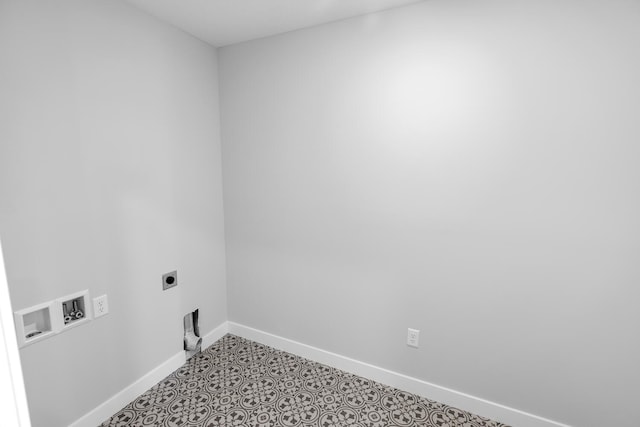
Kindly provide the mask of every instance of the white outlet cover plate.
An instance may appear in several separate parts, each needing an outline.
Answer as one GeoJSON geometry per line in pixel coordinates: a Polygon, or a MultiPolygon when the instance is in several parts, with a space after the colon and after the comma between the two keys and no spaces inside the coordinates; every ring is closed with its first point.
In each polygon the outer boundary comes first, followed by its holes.
{"type": "Polygon", "coordinates": [[[103,295],[93,299],[93,305],[94,319],[105,315],[109,313],[107,295],[103,295]]]}
{"type": "Polygon", "coordinates": [[[407,345],[411,347],[418,348],[419,344],[419,337],[420,331],[416,329],[414,329],[408,328],[407,337],[407,345]]]}

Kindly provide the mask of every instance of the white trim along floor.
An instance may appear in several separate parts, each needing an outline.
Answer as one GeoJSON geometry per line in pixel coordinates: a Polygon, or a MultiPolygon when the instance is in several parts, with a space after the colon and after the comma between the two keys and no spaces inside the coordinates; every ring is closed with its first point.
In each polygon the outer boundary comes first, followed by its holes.
{"type": "MultiPolygon", "coordinates": [[[[468,425],[493,426],[510,425],[516,427],[569,427],[569,426],[493,402],[443,387],[304,344],[233,322],[225,322],[203,337],[202,349],[206,349],[223,338],[227,340],[238,338],[248,340],[246,345],[256,345],[269,351],[280,350],[305,359],[310,363],[321,364],[334,369],[338,376],[354,374],[360,377],[362,381],[372,380],[379,387],[389,386],[411,394],[418,398],[425,397],[423,407],[431,406],[435,412],[443,412],[444,408],[448,408],[450,414],[463,414],[459,417],[473,417],[473,413],[480,415],[475,422],[468,425]],[[488,420],[500,420],[499,423],[488,420]]],[[[73,423],[70,427],[94,427],[104,422],[143,395],[153,387],[171,375],[178,375],[187,368],[184,352],[180,352],[73,423]]],[[[437,419],[430,424],[426,421],[420,425],[439,426],[437,419]]],[[[402,425],[402,423],[389,424],[392,420],[386,420],[386,425],[402,425]]],[[[207,350],[203,350],[204,357],[209,358],[207,350]]],[[[331,419],[326,419],[324,423],[330,425],[331,419]]],[[[313,420],[319,422],[319,416],[313,420]]],[[[326,413],[324,417],[333,415],[326,413]]]]}

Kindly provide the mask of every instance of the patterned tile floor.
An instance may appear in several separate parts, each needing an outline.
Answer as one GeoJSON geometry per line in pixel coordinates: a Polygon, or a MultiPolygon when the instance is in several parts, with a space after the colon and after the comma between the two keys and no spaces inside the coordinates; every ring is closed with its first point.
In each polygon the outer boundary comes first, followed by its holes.
{"type": "Polygon", "coordinates": [[[411,426],[432,427],[508,427],[502,424],[396,389],[233,335],[226,335],[203,352],[193,357],[182,367],[146,392],[101,425],[102,427],[123,426],[154,426],[173,427],[196,426],[208,427],[235,426],[332,427],[344,426],[363,427],[411,426]]]}

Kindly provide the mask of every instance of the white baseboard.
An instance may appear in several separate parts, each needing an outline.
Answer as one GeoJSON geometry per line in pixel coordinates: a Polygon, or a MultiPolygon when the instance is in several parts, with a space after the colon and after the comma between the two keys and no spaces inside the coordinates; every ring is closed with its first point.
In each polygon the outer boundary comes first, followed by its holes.
{"type": "Polygon", "coordinates": [[[569,427],[568,425],[557,422],[477,397],[414,378],[337,354],[233,322],[227,322],[229,333],[298,355],[311,360],[397,388],[452,406],[517,427],[569,427]]]}
{"type": "Polygon", "coordinates": [[[228,333],[228,322],[225,321],[213,330],[207,334],[203,336],[202,344],[201,348],[204,350],[205,349],[217,341],[221,338],[228,333]]]}
{"type": "MultiPolygon", "coordinates": [[[[224,322],[203,337],[202,348],[205,349],[228,333],[252,340],[282,350],[397,388],[452,406],[517,427],[570,427],[570,426],[464,393],[414,378],[318,348],[272,334],[233,322],[224,322]]],[[[70,427],[93,427],[100,424],[157,383],[176,370],[186,362],[185,353],[181,351],[70,425],[70,427]]]]}
{"type": "MultiPolygon", "coordinates": [[[[182,366],[186,361],[185,352],[181,351],[176,354],[130,385],[110,398],[106,401],[71,424],[70,427],[94,427],[102,423],[139,396],[176,370],[182,366]]],[[[202,347],[203,349],[209,346],[224,336],[228,331],[227,321],[223,323],[207,334],[203,336],[202,347]]]]}

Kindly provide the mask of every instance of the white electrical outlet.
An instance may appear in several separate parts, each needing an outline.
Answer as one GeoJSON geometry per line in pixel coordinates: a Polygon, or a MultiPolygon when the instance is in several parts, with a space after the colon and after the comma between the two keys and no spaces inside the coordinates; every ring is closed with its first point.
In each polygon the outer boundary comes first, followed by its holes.
{"type": "Polygon", "coordinates": [[[407,337],[407,345],[416,348],[420,347],[419,346],[419,337],[420,331],[416,329],[414,329],[408,328],[407,337]]]}
{"type": "Polygon", "coordinates": [[[102,316],[108,314],[108,303],[107,294],[100,296],[93,299],[94,319],[102,316]]]}

